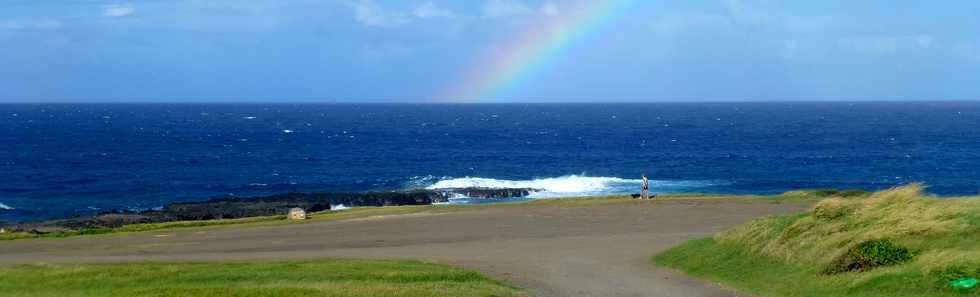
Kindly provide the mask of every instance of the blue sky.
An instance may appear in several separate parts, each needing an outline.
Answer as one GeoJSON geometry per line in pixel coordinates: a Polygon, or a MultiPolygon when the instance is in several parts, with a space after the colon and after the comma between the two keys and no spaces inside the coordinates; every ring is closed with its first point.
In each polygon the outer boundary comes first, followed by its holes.
{"type": "MultiPolygon", "coordinates": [[[[217,101],[420,102],[465,101],[469,98],[441,98],[443,91],[463,82],[463,76],[511,39],[548,18],[561,17],[577,0],[323,0],[276,0],[70,1],[0,0],[0,102],[157,101],[217,101]]],[[[568,49],[519,88],[491,101],[495,102],[861,100],[980,100],[980,1],[788,1],[752,0],[668,1],[638,1],[602,31],[568,49]]]]}

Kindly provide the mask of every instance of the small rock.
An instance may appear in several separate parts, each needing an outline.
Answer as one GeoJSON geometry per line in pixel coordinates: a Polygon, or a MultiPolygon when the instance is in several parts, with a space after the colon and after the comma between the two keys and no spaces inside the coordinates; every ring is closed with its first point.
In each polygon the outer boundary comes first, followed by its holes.
{"type": "Polygon", "coordinates": [[[288,215],[288,219],[293,220],[305,220],[307,217],[306,213],[303,209],[299,208],[293,208],[289,210],[288,215]]]}

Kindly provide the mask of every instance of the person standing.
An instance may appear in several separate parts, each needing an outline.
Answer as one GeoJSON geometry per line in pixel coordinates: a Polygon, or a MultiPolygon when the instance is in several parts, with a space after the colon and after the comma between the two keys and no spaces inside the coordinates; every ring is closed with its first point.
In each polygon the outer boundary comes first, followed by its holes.
{"type": "Polygon", "coordinates": [[[646,175],[644,174],[642,175],[641,194],[641,199],[649,199],[649,181],[646,175]]]}

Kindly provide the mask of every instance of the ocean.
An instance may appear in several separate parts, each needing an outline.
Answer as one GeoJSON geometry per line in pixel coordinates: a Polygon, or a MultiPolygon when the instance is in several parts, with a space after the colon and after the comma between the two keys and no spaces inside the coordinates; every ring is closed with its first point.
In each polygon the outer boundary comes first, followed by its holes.
{"type": "Polygon", "coordinates": [[[852,103],[791,103],[528,104],[0,104],[0,221],[19,221],[85,215],[113,209],[145,210],[176,201],[192,201],[231,196],[243,197],[292,192],[351,192],[464,187],[527,187],[543,189],[527,199],[638,192],[640,174],[650,175],[655,193],[696,193],[769,194],[808,188],[856,188],[875,190],[915,182],[927,183],[929,192],[942,195],[976,195],[980,186],[980,102],[852,103]]]}

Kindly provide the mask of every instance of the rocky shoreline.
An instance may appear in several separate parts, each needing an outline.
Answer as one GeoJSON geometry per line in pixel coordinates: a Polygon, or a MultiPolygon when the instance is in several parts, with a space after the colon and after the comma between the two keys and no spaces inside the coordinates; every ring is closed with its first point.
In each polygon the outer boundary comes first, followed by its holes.
{"type": "Polygon", "coordinates": [[[308,212],[326,211],[339,206],[350,207],[371,207],[413,205],[429,205],[435,203],[444,203],[455,197],[465,197],[475,199],[497,200],[524,197],[539,190],[527,188],[491,189],[487,188],[462,188],[458,189],[423,190],[354,193],[291,193],[249,198],[220,198],[197,202],[171,203],[159,209],[136,212],[128,211],[114,211],[104,212],[93,216],[20,223],[4,226],[8,231],[41,233],[103,228],[116,228],[124,225],[137,224],[220,219],[233,219],[264,216],[284,215],[292,208],[300,208],[308,212]]]}

